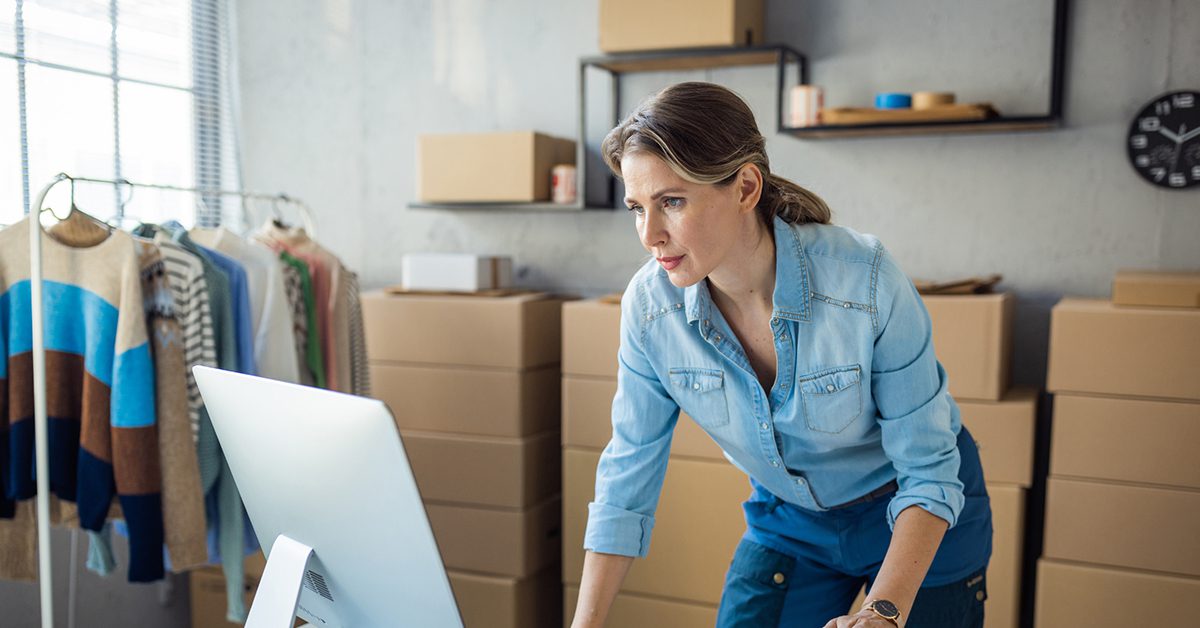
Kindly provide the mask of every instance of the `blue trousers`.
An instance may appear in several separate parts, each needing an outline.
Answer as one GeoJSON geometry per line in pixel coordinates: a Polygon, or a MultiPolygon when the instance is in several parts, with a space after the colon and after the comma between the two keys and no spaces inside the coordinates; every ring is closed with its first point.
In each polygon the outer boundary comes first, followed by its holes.
{"type": "MultiPolygon", "coordinates": [[[[806,510],[779,499],[752,480],[753,493],[744,506],[748,527],[735,553],[728,572],[716,623],[721,628],[778,626],[792,628],[821,628],[831,619],[845,614],[863,585],[872,586],[878,574],[891,539],[885,512],[895,490],[848,507],[819,512],[806,510]]],[[[964,426],[957,439],[961,460],[959,476],[964,485],[965,505],[956,524],[945,535],[908,615],[907,628],[981,628],[983,624],[987,565],[991,554],[992,526],[990,506],[976,445],[964,426]]]]}

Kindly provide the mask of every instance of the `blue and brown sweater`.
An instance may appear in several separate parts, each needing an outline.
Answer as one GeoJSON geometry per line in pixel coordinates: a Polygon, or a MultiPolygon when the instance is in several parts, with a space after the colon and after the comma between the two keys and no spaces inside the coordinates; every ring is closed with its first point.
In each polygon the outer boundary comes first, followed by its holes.
{"type": "MultiPolygon", "coordinates": [[[[70,247],[44,236],[43,256],[47,401],[51,491],[61,499],[77,502],[81,527],[95,531],[101,530],[115,496],[130,530],[129,581],[150,581],[163,578],[163,524],[159,446],[156,423],[154,368],[148,343],[137,253],[131,236],[118,231],[99,244],[85,248],[70,247]]],[[[36,496],[32,367],[31,295],[28,218],[0,232],[0,371],[0,517],[13,517],[15,502],[36,496]]]]}

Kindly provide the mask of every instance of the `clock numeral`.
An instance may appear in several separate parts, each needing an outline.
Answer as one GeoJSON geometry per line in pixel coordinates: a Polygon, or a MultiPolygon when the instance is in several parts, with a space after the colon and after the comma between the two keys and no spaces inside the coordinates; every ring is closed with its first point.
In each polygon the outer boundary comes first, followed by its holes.
{"type": "Polygon", "coordinates": [[[1148,140],[1146,135],[1141,134],[1131,136],[1131,146],[1136,149],[1145,149],[1148,145],[1148,140]]]}
{"type": "Polygon", "coordinates": [[[1186,181],[1185,176],[1181,173],[1172,173],[1169,178],[1169,183],[1171,186],[1180,187],[1186,185],[1186,181]]]}
{"type": "Polygon", "coordinates": [[[1161,167],[1151,168],[1150,173],[1154,178],[1156,182],[1161,182],[1165,178],[1166,174],[1166,169],[1161,167]]]}
{"type": "Polygon", "coordinates": [[[1175,107],[1180,108],[1192,108],[1195,103],[1194,95],[1190,93],[1184,94],[1175,94],[1172,100],[1175,107]]]}
{"type": "Polygon", "coordinates": [[[1137,155],[1135,159],[1135,165],[1144,168],[1150,166],[1150,159],[1148,155],[1137,155]]]}
{"type": "Polygon", "coordinates": [[[1158,117],[1154,116],[1150,116],[1139,119],[1139,129],[1145,132],[1156,132],[1160,127],[1160,121],[1158,117]]]}
{"type": "Polygon", "coordinates": [[[1171,103],[1167,101],[1163,101],[1156,104],[1156,113],[1161,116],[1168,115],[1171,113],[1171,103]]]}
{"type": "Polygon", "coordinates": [[[1200,166],[1194,166],[1192,169],[1192,176],[1193,180],[1200,180],[1200,166]]]}

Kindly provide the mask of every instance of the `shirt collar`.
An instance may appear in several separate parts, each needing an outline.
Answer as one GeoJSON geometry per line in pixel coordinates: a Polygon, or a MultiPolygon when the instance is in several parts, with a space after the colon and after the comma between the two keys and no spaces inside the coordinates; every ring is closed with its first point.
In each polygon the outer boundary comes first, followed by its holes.
{"type": "MultiPolygon", "coordinates": [[[[776,277],[773,295],[774,317],[806,322],[810,320],[811,305],[807,259],[800,236],[792,225],[774,216],[774,234],[776,257],[776,277]]],[[[689,323],[710,320],[712,302],[706,279],[684,289],[684,299],[689,323]]]]}

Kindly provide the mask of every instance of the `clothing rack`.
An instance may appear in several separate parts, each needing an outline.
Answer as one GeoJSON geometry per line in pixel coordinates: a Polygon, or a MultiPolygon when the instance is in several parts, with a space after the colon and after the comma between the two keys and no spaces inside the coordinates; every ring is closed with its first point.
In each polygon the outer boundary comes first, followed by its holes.
{"type": "MultiPolygon", "coordinates": [[[[30,267],[32,330],[32,353],[34,400],[37,520],[38,536],[39,576],[42,628],[53,628],[53,597],[51,555],[47,401],[45,357],[42,249],[42,230],[40,220],[46,195],[60,182],[69,181],[73,189],[76,182],[129,186],[131,191],[137,187],[195,193],[209,197],[236,196],[244,200],[263,200],[273,202],[272,209],[277,219],[281,218],[276,204],[283,201],[299,208],[305,228],[310,235],[314,234],[313,214],[308,206],[298,199],[284,194],[274,194],[157,184],[137,183],[124,179],[116,180],[73,176],[60,172],[39,193],[30,216],[30,267]]],[[[72,211],[75,206],[72,193],[72,211]]]]}

